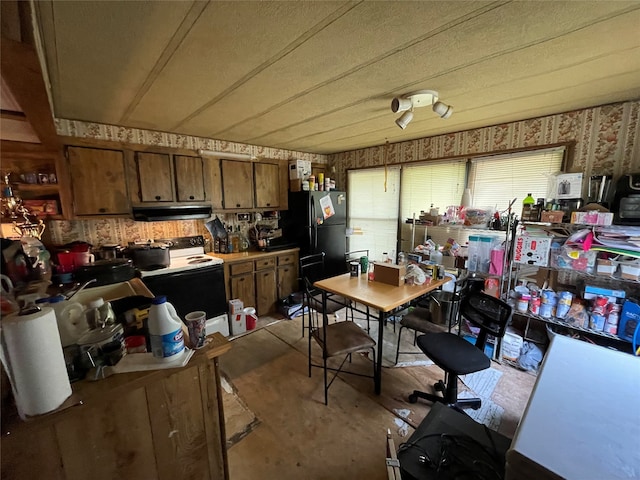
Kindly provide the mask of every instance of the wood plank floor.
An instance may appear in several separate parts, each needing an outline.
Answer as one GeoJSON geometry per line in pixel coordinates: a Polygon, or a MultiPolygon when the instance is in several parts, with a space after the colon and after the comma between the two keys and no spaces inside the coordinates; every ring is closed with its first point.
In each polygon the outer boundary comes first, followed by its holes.
{"type": "MultiPolygon", "coordinates": [[[[387,429],[391,431],[397,446],[409,436],[431,408],[428,403],[409,404],[405,397],[415,389],[425,389],[443,375],[437,366],[424,367],[383,368],[382,395],[374,395],[372,379],[346,375],[338,377],[329,390],[329,406],[324,405],[322,369],[314,369],[309,379],[307,363],[308,339],[302,338],[300,318],[273,323],[271,319],[261,319],[258,325],[267,325],[233,340],[231,351],[220,358],[221,368],[236,388],[239,396],[259,420],[259,424],[248,434],[229,449],[230,478],[234,480],[253,479],[386,479],[385,454],[387,429]],[[406,423],[393,411],[408,410],[406,423]]],[[[522,414],[535,380],[534,376],[494,362],[491,366],[503,372],[491,399],[505,409],[499,432],[511,437],[522,414]]],[[[355,355],[350,368],[370,372],[372,362],[360,355],[355,355]]],[[[393,338],[392,325],[386,325],[385,337],[393,338]]],[[[319,358],[319,349],[313,344],[313,355],[319,358]]]]}

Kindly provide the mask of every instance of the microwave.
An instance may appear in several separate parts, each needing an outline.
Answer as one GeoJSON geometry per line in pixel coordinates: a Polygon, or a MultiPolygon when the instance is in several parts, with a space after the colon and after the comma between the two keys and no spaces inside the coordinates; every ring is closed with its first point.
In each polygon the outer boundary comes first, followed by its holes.
{"type": "Polygon", "coordinates": [[[612,210],[614,213],[614,219],[612,223],[622,225],[640,225],[640,173],[624,175],[617,181],[616,185],[612,210]]]}

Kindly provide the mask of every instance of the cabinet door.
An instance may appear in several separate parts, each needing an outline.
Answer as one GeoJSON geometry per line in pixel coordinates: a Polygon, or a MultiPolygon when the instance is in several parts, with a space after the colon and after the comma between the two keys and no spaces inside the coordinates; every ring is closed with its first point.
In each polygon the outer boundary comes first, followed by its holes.
{"type": "Polygon", "coordinates": [[[297,266],[292,264],[278,267],[278,298],[281,299],[298,290],[298,281],[297,266]]]}
{"type": "Polygon", "coordinates": [[[127,193],[125,174],[124,156],[122,151],[77,147],[68,147],[68,162],[72,186],[74,211],[75,215],[117,215],[130,213],[130,204],[127,193]]]}
{"type": "Polygon", "coordinates": [[[258,208],[275,208],[279,206],[280,195],[279,174],[279,165],[268,163],[254,163],[255,206],[258,208]]]}
{"type": "Polygon", "coordinates": [[[255,302],[255,288],[253,276],[252,272],[247,274],[239,275],[230,277],[230,299],[238,299],[242,300],[245,306],[253,306],[255,302]]]}
{"type": "Polygon", "coordinates": [[[140,196],[140,202],[170,202],[174,201],[173,181],[171,159],[168,154],[162,154],[143,152],[137,152],[136,157],[136,163],[140,196]]]}
{"type": "Polygon", "coordinates": [[[223,186],[223,199],[225,209],[249,208],[253,208],[253,186],[252,163],[248,162],[227,160],[221,160],[221,166],[223,186]]]}
{"type": "Polygon", "coordinates": [[[177,202],[183,202],[204,201],[205,197],[203,163],[202,158],[198,157],[194,157],[175,155],[174,162],[176,182],[177,198],[177,202]]]}
{"type": "Polygon", "coordinates": [[[221,162],[219,158],[205,157],[203,159],[203,165],[206,189],[205,188],[207,200],[211,202],[212,208],[215,210],[223,209],[223,191],[221,173],[221,162]]]}
{"type": "Polygon", "coordinates": [[[275,309],[277,299],[276,276],[276,270],[272,267],[271,269],[256,271],[255,275],[256,293],[256,311],[259,316],[268,314],[275,309]]]}

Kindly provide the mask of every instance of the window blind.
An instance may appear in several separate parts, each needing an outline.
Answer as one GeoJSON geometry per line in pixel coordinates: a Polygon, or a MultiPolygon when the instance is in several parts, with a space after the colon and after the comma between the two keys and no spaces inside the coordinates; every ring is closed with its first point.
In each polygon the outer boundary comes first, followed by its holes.
{"type": "Polygon", "coordinates": [[[565,149],[561,148],[522,152],[511,154],[475,158],[471,159],[471,166],[469,180],[469,187],[472,192],[474,207],[491,207],[501,211],[507,209],[510,202],[516,197],[514,208],[518,214],[524,198],[530,193],[535,198],[546,198],[552,187],[554,175],[561,170],[565,149]]]}
{"type": "Polygon", "coordinates": [[[402,167],[401,214],[401,220],[412,218],[415,212],[417,219],[421,211],[428,212],[431,206],[438,207],[441,215],[445,212],[447,207],[452,205],[459,206],[464,189],[466,169],[466,160],[456,160],[450,161],[432,162],[402,167]]]}
{"type": "Polygon", "coordinates": [[[379,168],[348,171],[348,226],[357,232],[349,237],[349,250],[355,250],[368,249],[370,258],[374,261],[381,259],[383,251],[390,253],[396,248],[397,236],[400,171],[399,167],[388,167],[386,178],[387,190],[384,189],[385,179],[385,168],[379,168]]]}

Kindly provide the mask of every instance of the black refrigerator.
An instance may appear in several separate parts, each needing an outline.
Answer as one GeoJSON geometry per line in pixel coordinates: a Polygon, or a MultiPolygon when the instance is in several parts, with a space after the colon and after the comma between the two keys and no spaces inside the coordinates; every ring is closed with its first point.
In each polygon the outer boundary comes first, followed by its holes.
{"type": "Polygon", "coordinates": [[[289,192],[289,210],[281,213],[281,226],[287,238],[296,242],[300,248],[300,257],[315,253],[325,252],[325,277],[345,273],[348,269],[345,261],[347,217],[346,198],[346,193],[339,191],[301,191],[299,192],[289,192]]]}

